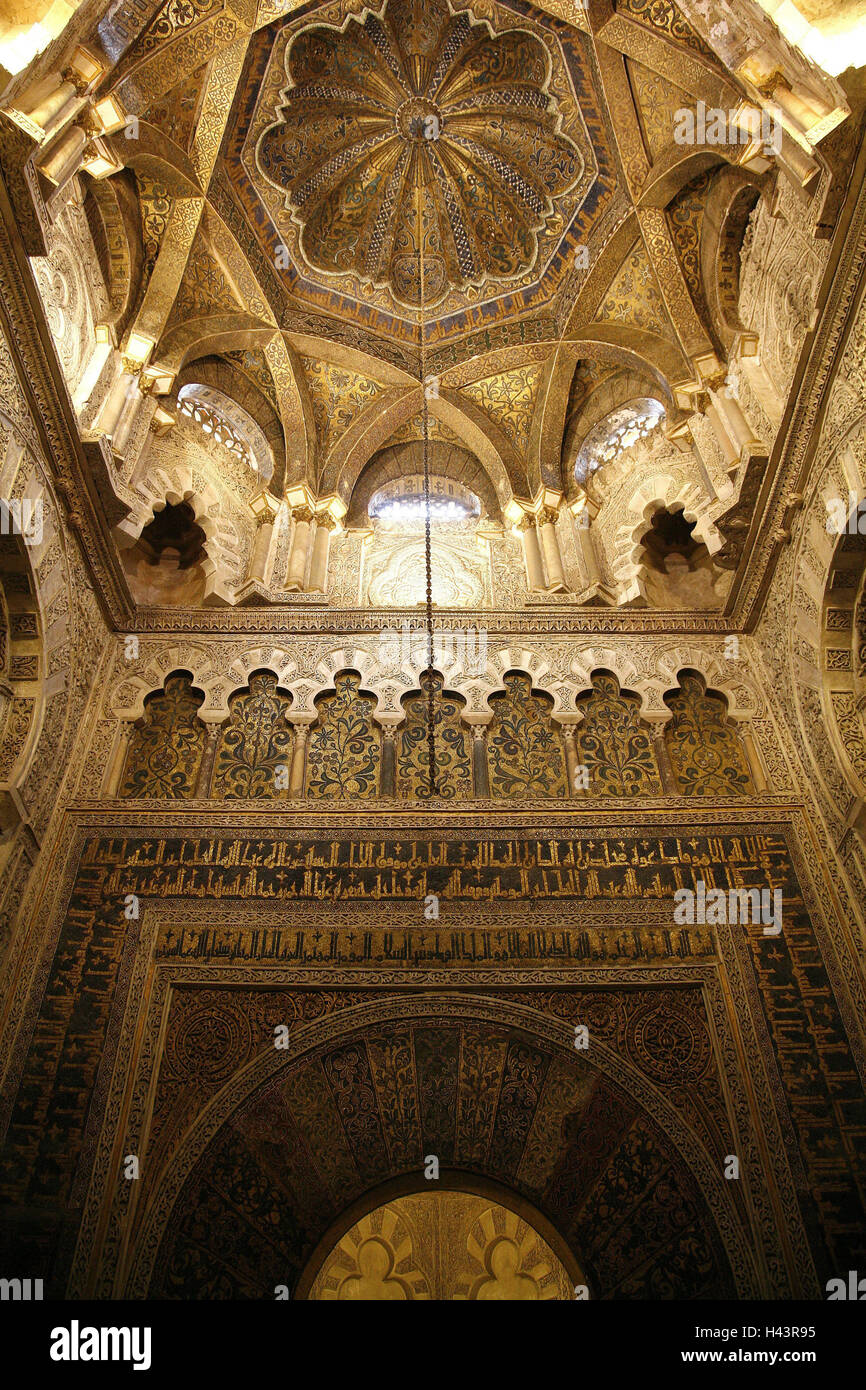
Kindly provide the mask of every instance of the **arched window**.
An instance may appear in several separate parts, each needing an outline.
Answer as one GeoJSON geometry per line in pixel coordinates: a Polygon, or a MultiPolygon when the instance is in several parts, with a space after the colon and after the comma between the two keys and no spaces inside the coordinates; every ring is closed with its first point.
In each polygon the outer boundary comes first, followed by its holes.
{"type": "Polygon", "coordinates": [[[662,404],[653,398],[648,397],[635,400],[612,411],[596,424],[585,438],[578,454],[575,466],[575,480],[583,485],[592,473],[634,447],[641,440],[649,436],[664,421],[666,412],[662,404]]]}
{"type": "MultiPolygon", "coordinates": [[[[393,481],[380,488],[370,500],[369,515],[371,519],[403,527],[424,526],[426,514],[424,475],[414,475],[393,481]]],[[[478,497],[458,481],[449,477],[435,476],[429,479],[431,499],[430,510],[432,522],[458,522],[477,519],[482,511],[478,497]]]]}
{"type": "Polygon", "coordinates": [[[269,445],[261,428],[246,411],[222,391],[195,382],[181,387],[177,397],[179,414],[193,421],[202,431],[267,481],[273,473],[273,459],[269,445]]]}

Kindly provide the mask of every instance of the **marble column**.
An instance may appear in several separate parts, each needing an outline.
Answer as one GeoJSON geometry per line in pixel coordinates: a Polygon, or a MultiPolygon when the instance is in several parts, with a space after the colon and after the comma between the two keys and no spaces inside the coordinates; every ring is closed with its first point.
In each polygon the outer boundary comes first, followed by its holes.
{"type": "Polygon", "coordinates": [[[649,730],[664,793],[670,795],[679,795],[676,780],[670,760],[664,733],[667,721],[663,723],[655,723],[649,730]]]}
{"type": "Polygon", "coordinates": [[[77,124],[70,124],[49,144],[45,152],[37,162],[38,169],[49,181],[58,187],[65,185],[80,168],[88,140],[87,132],[77,124]]]}
{"type": "Polygon", "coordinates": [[[556,527],[558,512],[552,508],[543,508],[539,514],[538,521],[544,557],[546,564],[548,579],[548,590],[555,592],[564,592],[567,588],[556,527]]]}
{"type": "Polygon", "coordinates": [[[310,721],[301,723],[293,723],[293,733],[294,733],[289,784],[289,799],[300,799],[304,797],[305,773],[305,756],[307,739],[310,725],[310,721]]]}
{"type": "Polygon", "coordinates": [[[327,589],[330,537],[337,523],[329,513],[316,515],[316,529],[313,544],[309,583],[308,588],[313,591],[326,593],[327,589]]]}
{"type": "Polygon", "coordinates": [[[779,160],[796,184],[801,187],[805,187],[820,171],[820,166],[816,160],[809,155],[787,130],[783,130],[782,134],[779,160]]]}
{"type": "Polygon", "coordinates": [[[544,591],[546,586],[538,535],[534,517],[525,512],[518,524],[521,536],[528,588],[532,592],[544,591]]]}
{"type": "Polygon", "coordinates": [[[778,428],[783,416],[784,404],[764,363],[757,355],[751,356],[740,356],[740,368],[750,385],[752,390],[771,423],[778,428]]]}
{"type": "Polygon", "coordinates": [[[135,727],[135,720],[122,720],[116,735],[112,754],[103,783],[103,795],[113,797],[117,795],[122,779],[133,731],[135,727]]]}
{"type": "Polygon", "coordinates": [[[115,380],[111,387],[105,403],[97,419],[97,426],[100,432],[110,438],[117,427],[121,417],[134,380],[132,371],[124,368],[115,380]]]}
{"type": "Polygon", "coordinates": [[[727,424],[712,398],[706,396],[701,403],[699,408],[709,421],[724,458],[726,468],[729,472],[739,464],[739,453],[727,424]]]}
{"type": "Polygon", "coordinates": [[[211,783],[218,744],[222,726],[221,723],[209,722],[206,726],[207,738],[198,777],[196,789],[196,796],[201,799],[209,798],[211,794],[211,783]]]}
{"type": "Polygon", "coordinates": [[[112,447],[115,453],[122,455],[126,448],[136,418],[144,397],[137,384],[137,380],[133,377],[128,390],[125,402],[116,426],[111,437],[112,447]]]}
{"type": "Polygon", "coordinates": [[[488,726],[484,724],[473,723],[471,727],[473,739],[472,759],[475,797],[485,799],[490,798],[489,771],[487,757],[487,746],[488,726]]]}
{"type": "Polygon", "coordinates": [[[587,789],[578,786],[579,766],[574,724],[560,724],[564,744],[569,792],[572,797],[585,795],[587,789]]]}
{"type": "Polygon", "coordinates": [[[587,586],[592,586],[601,583],[601,571],[596,550],[591,520],[587,511],[580,515],[586,517],[586,524],[581,524],[580,517],[576,523],[576,529],[581,557],[585,569],[587,586]]]}
{"type": "Polygon", "coordinates": [[[13,101],[13,107],[44,132],[57,126],[67,112],[71,111],[80,93],[80,83],[73,80],[71,75],[62,76],[57,72],[50,74],[27,87],[13,101]]]}
{"type": "Polygon", "coordinates": [[[285,588],[294,591],[304,591],[313,515],[312,509],[306,505],[293,510],[294,530],[288,562],[285,588]]]}
{"type": "Polygon", "coordinates": [[[266,585],[275,521],[275,514],[268,509],[258,517],[255,536],[248,568],[248,581],[266,585]]]}
{"type": "Polygon", "coordinates": [[[752,775],[753,784],[757,793],[767,792],[767,782],[761,759],[751,732],[741,726],[738,731],[742,743],[745,750],[752,775]]]}
{"type": "Polygon", "coordinates": [[[760,444],[739,403],[730,393],[728,388],[723,387],[714,393],[715,404],[731,436],[738,458],[743,447],[760,444]]]}
{"type": "Polygon", "coordinates": [[[396,739],[397,731],[395,725],[381,725],[382,741],[382,756],[380,786],[380,794],[384,797],[394,797],[396,793],[396,739]]]}

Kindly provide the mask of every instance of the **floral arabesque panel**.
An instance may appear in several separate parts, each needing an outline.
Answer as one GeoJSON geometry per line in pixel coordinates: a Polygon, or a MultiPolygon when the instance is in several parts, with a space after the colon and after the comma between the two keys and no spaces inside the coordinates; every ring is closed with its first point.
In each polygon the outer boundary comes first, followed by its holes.
{"type": "Polygon", "coordinates": [[[122,797],[187,798],[195,796],[206,739],[206,729],[196,714],[203,701],[203,694],[193,688],[191,676],[175,675],[167,678],[163,690],[147,698],[144,720],[133,730],[118,794],[122,797]]]}
{"type": "Polygon", "coordinates": [[[640,717],[640,701],[638,697],[621,693],[619,683],[613,674],[595,672],[592,677],[592,692],[580,698],[577,704],[584,717],[577,731],[579,761],[588,770],[588,794],[623,797],[662,794],[663,787],[650,735],[640,717]]]}
{"type": "Polygon", "coordinates": [[[288,793],[288,775],[291,764],[293,732],[287,717],[291,696],[279,690],[276,676],[269,672],[257,672],[250,677],[248,692],[240,692],[231,698],[229,719],[222,729],[215,764],[211,795],[220,799],[265,798],[288,793]]]}
{"type": "Polygon", "coordinates": [[[379,794],[381,763],[381,737],[373,718],[376,699],[360,690],[360,676],[349,671],[336,676],[334,693],[317,701],[318,720],[310,735],[307,754],[306,790],[309,797],[319,798],[374,797],[379,794]]]}
{"type": "MultiPolygon", "coordinates": [[[[444,692],[441,677],[434,680],[433,712],[434,716],[436,796],[448,799],[460,799],[474,796],[471,754],[471,732],[461,717],[462,701],[444,692]]],[[[428,728],[428,690],[426,684],[421,692],[405,699],[406,722],[400,729],[398,737],[397,776],[398,794],[410,798],[424,798],[430,795],[428,728]]]]}
{"type": "Polygon", "coordinates": [[[487,748],[491,795],[495,797],[566,797],[568,793],[562,738],[551,717],[553,699],[533,693],[529,677],[521,673],[510,673],[504,678],[505,692],[489,698],[494,717],[488,733],[487,748]]]}
{"type": "Polygon", "coordinates": [[[664,697],[673,714],[665,729],[665,741],[678,792],[691,796],[738,796],[754,794],[754,790],[747,757],[734,726],[728,715],[725,697],[708,693],[703,679],[697,674],[680,673],[680,689],[664,697]]]}

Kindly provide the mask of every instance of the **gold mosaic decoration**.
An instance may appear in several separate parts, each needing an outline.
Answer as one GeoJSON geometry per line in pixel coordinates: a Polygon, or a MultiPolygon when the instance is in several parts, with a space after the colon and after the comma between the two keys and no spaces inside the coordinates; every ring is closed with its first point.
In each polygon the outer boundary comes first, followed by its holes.
{"type": "Polygon", "coordinates": [[[630,62],[626,65],[636,100],[649,151],[653,160],[662,156],[672,143],[675,129],[674,110],[693,107],[695,101],[683,90],[672,84],[669,79],[637,62],[630,62]]]}
{"type": "Polygon", "coordinates": [[[733,723],[728,717],[726,701],[722,696],[709,694],[702,678],[698,674],[681,673],[679,691],[666,696],[666,702],[672,710],[672,718],[665,728],[665,740],[678,791],[689,796],[738,796],[755,794],[747,759],[733,723]]]}
{"type": "Polygon", "coordinates": [[[248,691],[235,694],[230,701],[230,717],[221,732],[216,759],[211,794],[215,798],[229,799],[269,797],[287,793],[293,738],[292,729],[287,717],[291,697],[278,690],[277,677],[265,671],[253,674],[250,678],[248,691]]]}
{"type": "Polygon", "coordinates": [[[596,313],[596,320],[621,322],[663,336],[670,332],[669,321],[656,280],[642,245],[636,247],[616,275],[596,313]]]}
{"type": "Polygon", "coordinates": [[[491,697],[490,705],[495,714],[487,739],[488,762],[491,794],[497,797],[565,797],[568,793],[563,749],[560,735],[549,715],[554,703],[549,697],[533,694],[530,678],[522,673],[511,673],[504,678],[505,692],[491,697]]]}
{"type": "Polygon", "coordinates": [[[517,277],[535,264],[539,235],[554,216],[556,200],[574,188],[585,167],[578,147],[560,130],[560,117],[550,91],[551,59],[541,40],[522,29],[496,35],[466,12],[453,15],[444,0],[390,0],[380,17],[369,12],[340,30],[321,25],[300,32],[286,55],[289,84],[276,121],[261,135],[256,153],[259,172],[279,189],[294,222],[301,226],[300,250],[311,267],[334,275],[353,271],[369,284],[389,287],[398,302],[415,307],[421,302],[419,263],[419,211],[421,203],[426,267],[425,302],[436,303],[450,289],[517,277]]]}
{"type": "Polygon", "coordinates": [[[399,1197],[361,1218],[340,1240],[326,1258],[309,1293],[311,1301],[519,1301],[574,1300],[574,1290],[568,1273],[549,1245],[530,1224],[500,1204],[467,1192],[440,1191],[399,1197]]]}
{"type": "Polygon", "coordinates": [[[386,390],[383,385],[348,369],[318,358],[304,357],[302,360],[307,379],[321,456],[326,458],[334,442],[341,437],[357,414],[386,390]]]}
{"type": "Polygon", "coordinates": [[[133,730],[119,793],[121,797],[189,798],[195,795],[207,732],[196,714],[204,699],[202,693],[194,690],[190,676],[178,674],[167,679],[163,690],[146,698],[144,721],[133,730]]]}
{"type": "Polygon", "coordinates": [[[317,702],[318,722],[311,732],[308,745],[306,785],[307,795],[319,798],[374,797],[379,793],[381,747],[379,731],[373,720],[376,699],[360,690],[360,676],[353,672],[344,672],[336,677],[334,695],[324,697],[317,702]]]}
{"type": "MultiPolygon", "coordinates": [[[[448,799],[466,798],[473,795],[470,730],[461,717],[462,701],[443,692],[442,678],[435,677],[434,724],[436,743],[436,795],[448,799]]],[[[407,718],[400,730],[397,766],[398,792],[406,797],[426,797],[430,795],[428,748],[428,701],[425,687],[420,694],[410,696],[403,701],[407,718]]]]}
{"type": "MultiPolygon", "coordinates": [[[[424,436],[422,416],[419,414],[402,426],[388,439],[386,447],[391,447],[399,444],[417,442],[422,440],[424,436]]],[[[430,414],[428,421],[428,439],[458,446],[465,449],[467,447],[463,440],[448,426],[430,414]]]]}
{"type": "Polygon", "coordinates": [[[542,375],[542,364],[530,363],[517,369],[483,379],[464,387],[463,393],[476,402],[495,423],[501,427],[521,453],[525,452],[542,375]]]}
{"type": "Polygon", "coordinates": [[[581,763],[588,768],[590,795],[631,796],[662,794],[662,785],[651,739],[640,719],[640,697],[621,693],[618,680],[612,674],[596,672],[592,677],[592,693],[579,698],[578,704],[585,717],[577,732],[581,763]]]}

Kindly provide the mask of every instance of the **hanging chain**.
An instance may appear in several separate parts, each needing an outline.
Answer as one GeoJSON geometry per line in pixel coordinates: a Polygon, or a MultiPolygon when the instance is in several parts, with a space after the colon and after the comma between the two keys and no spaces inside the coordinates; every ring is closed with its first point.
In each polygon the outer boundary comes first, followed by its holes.
{"type": "MultiPolygon", "coordinates": [[[[431,500],[428,444],[429,424],[427,381],[424,236],[422,199],[426,184],[419,179],[418,225],[420,284],[420,374],[423,394],[422,415],[422,432],[425,526],[426,625],[427,647],[427,736],[429,779],[429,793],[431,797],[437,794],[436,773],[434,664],[434,626],[432,589],[431,500]]],[[[424,158],[418,153],[419,173],[424,158]]]]}

